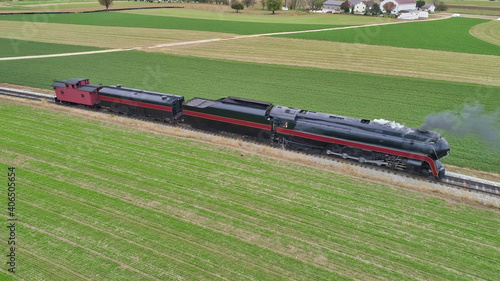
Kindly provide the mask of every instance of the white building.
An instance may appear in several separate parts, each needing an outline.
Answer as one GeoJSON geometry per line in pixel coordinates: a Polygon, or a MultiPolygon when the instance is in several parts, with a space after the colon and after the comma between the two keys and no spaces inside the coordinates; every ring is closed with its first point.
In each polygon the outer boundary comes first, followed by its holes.
{"type": "Polygon", "coordinates": [[[364,14],[367,8],[366,2],[368,1],[362,1],[355,5],[353,9],[354,9],[354,13],[357,14],[364,14]]]}
{"type": "Polygon", "coordinates": [[[323,3],[322,10],[325,12],[339,13],[341,9],[340,6],[346,1],[340,1],[328,0],[323,3]]]}
{"type": "Polygon", "coordinates": [[[356,6],[360,4],[361,2],[362,4],[362,0],[349,0],[350,6],[350,11],[351,13],[354,9],[354,13],[361,14],[365,13],[363,9],[362,12],[357,12],[356,10],[356,6]]]}
{"type": "Polygon", "coordinates": [[[435,11],[435,5],[431,4],[426,4],[420,8],[424,11],[426,11],[432,13],[435,11]]]}

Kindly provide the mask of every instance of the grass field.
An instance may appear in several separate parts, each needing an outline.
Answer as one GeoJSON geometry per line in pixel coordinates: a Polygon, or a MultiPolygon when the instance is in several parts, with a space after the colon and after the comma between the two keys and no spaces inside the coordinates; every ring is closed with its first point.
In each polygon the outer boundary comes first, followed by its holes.
{"type": "Polygon", "coordinates": [[[435,197],[338,175],[327,171],[271,159],[192,140],[181,139],[150,131],[161,125],[122,126],[44,109],[23,106],[3,100],[0,104],[0,121],[5,125],[0,128],[0,169],[15,165],[18,202],[16,210],[20,223],[18,230],[18,267],[15,277],[27,280],[102,280],[229,279],[276,280],[409,279],[489,279],[500,274],[500,242],[498,234],[499,213],[456,203],[450,203],[435,197]]]}
{"type": "MultiPolygon", "coordinates": [[[[500,86],[500,72],[496,70],[500,64],[500,56],[483,55],[405,48],[359,44],[354,45],[349,43],[322,41],[314,41],[314,48],[311,48],[311,41],[291,38],[263,37],[232,40],[218,41],[201,44],[197,44],[147,49],[150,51],[181,55],[261,63],[272,64],[280,64],[363,72],[419,78],[500,86]],[[337,50],[333,55],[332,50],[337,50]]],[[[332,87],[333,81],[327,81],[326,87],[332,87]]]]}
{"type": "MultiPolygon", "coordinates": [[[[52,81],[83,77],[90,78],[92,82],[107,85],[121,84],[125,86],[182,95],[188,98],[196,97],[217,98],[228,96],[237,96],[273,102],[278,104],[354,117],[371,119],[380,118],[397,121],[413,127],[420,126],[426,115],[445,110],[460,110],[465,103],[477,101],[483,104],[488,112],[493,112],[500,107],[500,87],[383,75],[367,74],[355,72],[238,62],[132,51],[126,52],[80,56],[79,67],[70,69],[57,67],[71,62],[72,58],[63,57],[57,58],[0,62],[2,80],[11,83],[49,89],[52,81]],[[325,87],[325,81],[331,81],[331,87],[325,87]],[[29,81],[24,77],[32,77],[29,81]]],[[[475,138],[456,139],[446,135],[452,145],[452,155],[445,159],[446,163],[499,173],[498,159],[500,152],[482,144],[475,138]]]]}
{"type": "MultiPolygon", "coordinates": [[[[12,28],[20,35],[25,35],[27,29],[30,37],[57,38],[53,36],[41,36],[46,29],[50,34],[64,25],[47,25],[47,23],[71,24],[76,30],[80,24],[83,32],[80,41],[85,41],[85,37],[92,37],[92,30],[98,30],[100,25],[110,27],[110,31],[119,27],[150,28],[155,28],[149,31],[144,30],[146,34],[152,34],[158,29],[167,29],[159,34],[167,34],[172,30],[174,35],[188,29],[187,35],[191,34],[195,35],[197,31],[207,32],[217,38],[216,32],[239,34],[258,34],[276,32],[308,30],[345,26],[339,21],[334,24],[300,24],[232,21],[213,19],[203,19],[148,15],[113,12],[113,13],[68,14],[54,15],[30,15],[0,16],[0,20],[9,21],[4,24],[15,27],[12,28]],[[26,22],[16,27],[15,22],[20,21],[26,22]]],[[[317,40],[408,48],[491,55],[498,55],[500,51],[500,46],[490,43],[492,39],[474,36],[470,32],[471,28],[487,21],[482,19],[464,18],[453,18],[443,20],[412,22],[380,26],[373,26],[350,29],[303,33],[276,36],[312,40],[317,40]]],[[[111,36],[111,41],[122,41],[127,42],[127,37],[111,36]]],[[[108,31],[97,31],[94,38],[100,38],[97,36],[108,31]]],[[[79,42],[76,35],[69,36],[79,42]]]]}
{"type": "Polygon", "coordinates": [[[50,43],[46,43],[29,41],[9,38],[0,38],[0,57],[7,57],[26,56],[35,55],[52,54],[63,53],[80,52],[96,50],[100,50],[101,48],[94,47],[73,45],[50,43]]]}
{"type": "Polygon", "coordinates": [[[486,22],[486,20],[469,18],[452,18],[441,20],[415,22],[400,24],[359,28],[355,29],[337,30],[320,32],[279,35],[281,37],[298,38],[312,40],[321,40],[352,43],[368,44],[399,47],[425,49],[479,54],[496,55],[500,54],[500,46],[491,44],[481,40],[471,35],[469,31],[473,26],[486,22]]]}
{"type": "MultiPolygon", "coordinates": [[[[271,149],[255,148],[243,142],[186,132],[160,125],[47,104],[0,99],[0,169],[16,166],[17,274],[7,274],[5,261],[0,270],[0,280],[345,280],[495,280],[500,274],[500,212],[468,197],[427,191],[424,187],[381,178],[368,180],[353,168],[309,161],[301,156],[271,149]]],[[[0,62],[0,82],[50,89],[51,81],[83,77],[94,83],[125,86],[193,97],[216,98],[238,96],[318,111],[369,119],[383,118],[418,127],[427,114],[447,110],[460,110],[464,104],[479,101],[489,114],[500,110],[500,61],[496,23],[466,19],[453,19],[426,23],[418,22],[325,33],[343,39],[339,41],[274,37],[256,37],[138,51],[0,62]]],[[[270,32],[390,22],[388,18],[308,14],[298,11],[279,12],[275,17],[260,9],[246,9],[237,15],[226,6],[183,4],[187,8],[68,15],[0,16],[0,56],[20,56],[40,52],[53,53],[90,48],[124,48],[270,32]]],[[[500,174],[500,152],[473,137],[459,138],[444,133],[452,148],[451,155],[443,160],[446,166],[456,165],[500,174]]],[[[52,1],[0,2],[0,10],[80,11],[104,8],[95,2],[70,1],[75,3],[52,1]]],[[[114,7],[152,6],[156,4],[116,1],[114,7]]],[[[486,7],[498,2],[454,0],[446,4],[470,1],[486,7]]],[[[3,248],[5,259],[8,252],[6,243],[3,248]]]]}
{"type": "Polygon", "coordinates": [[[207,4],[195,5],[186,5],[180,4],[186,8],[180,9],[168,9],[134,10],[124,11],[121,13],[126,13],[147,15],[168,16],[202,19],[222,20],[237,21],[254,22],[306,24],[320,24],[355,25],[370,24],[387,22],[391,22],[392,19],[381,17],[357,17],[340,15],[309,13],[299,10],[279,11],[273,16],[270,11],[258,9],[259,5],[256,5],[256,8],[245,9],[237,13],[228,6],[222,5],[211,5],[207,4]]]}
{"type": "MultiPolygon", "coordinates": [[[[50,43],[59,43],[101,47],[110,48],[129,48],[162,44],[217,38],[226,38],[235,35],[226,33],[183,30],[171,30],[156,28],[111,27],[102,28],[101,26],[90,26],[67,24],[43,23],[43,22],[20,24],[16,21],[1,21],[3,29],[0,29],[0,37],[25,41],[23,45],[30,49],[37,49],[36,43],[30,46],[26,40],[50,43]],[[60,36],[60,34],[65,34],[65,36],[60,36]]],[[[53,52],[63,52],[62,50],[54,48],[53,52]]]]}
{"type": "Polygon", "coordinates": [[[500,46],[500,21],[490,21],[485,23],[473,26],[470,31],[471,34],[476,37],[480,39],[495,45],[500,46]]]}
{"type": "Polygon", "coordinates": [[[205,19],[145,15],[115,12],[108,12],[108,13],[64,14],[48,15],[44,16],[36,15],[16,15],[0,16],[0,20],[38,22],[60,23],[103,26],[138,27],[172,29],[191,30],[217,32],[241,34],[253,34],[301,30],[316,29],[343,26],[342,25],[326,24],[303,24],[281,23],[246,22],[236,21],[229,21],[205,19]]]}

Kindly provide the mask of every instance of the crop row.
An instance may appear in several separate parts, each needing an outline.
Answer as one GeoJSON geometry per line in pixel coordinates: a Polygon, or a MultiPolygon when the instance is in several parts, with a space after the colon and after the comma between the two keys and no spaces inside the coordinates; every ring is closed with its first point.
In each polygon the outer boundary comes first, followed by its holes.
{"type": "Polygon", "coordinates": [[[188,18],[160,16],[145,15],[126,13],[110,12],[108,13],[91,13],[69,14],[62,14],[42,16],[38,15],[18,15],[0,16],[0,20],[32,22],[62,23],[83,25],[106,26],[135,27],[156,28],[207,31],[240,34],[254,34],[303,30],[338,27],[343,25],[313,24],[273,23],[249,22],[231,21],[188,18]]]}
{"type": "MultiPolygon", "coordinates": [[[[452,18],[448,19],[376,26],[372,26],[348,29],[318,32],[278,35],[284,37],[314,40],[320,40],[341,42],[388,46],[445,51],[477,54],[496,55],[500,54],[500,46],[483,41],[470,34],[470,29],[476,25],[487,22],[487,20],[468,18],[452,18]]],[[[422,62],[424,65],[427,58],[422,57],[422,62]]],[[[338,55],[347,55],[345,54],[335,54],[338,55]]]]}
{"type": "MultiPolygon", "coordinates": [[[[496,235],[499,218],[496,213],[448,203],[427,196],[352,179],[325,171],[258,157],[204,143],[180,139],[74,116],[7,103],[2,104],[0,119],[7,126],[0,128],[0,162],[5,164],[15,162],[27,191],[18,211],[23,217],[23,248],[33,264],[52,262],[56,266],[37,273],[41,278],[82,275],[92,279],[169,278],[178,277],[216,279],[220,277],[232,279],[322,279],[350,277],[362,279],[381,277],[397,279],[419,276],[424,279],[444,278],[448,279],[487,278],[498,271],[500,241],[496,235]]],[[[20,268],[20,276],[28,277],[30,270],[20,268]]]]}
{"type": "MultiPolygon", "coordinates": [[[[381,118],[395,121],[414,127],[420,126],[428,114],[449,110],[461,110],[464,104],[477,101],[485,106],[486,112],[492,112],[500,108],[500,87],[401,77],[322,69],[238,62],[133,51],[125,52],[79,56],[78,67],[66,68],[61,66],[75,63],[74,58],[68,57],[1,62],[0,74],[4,81],[16,84],[49,89],[53,80],[63,80],[78,77],[90,78],[92,83],[101,83],[105,85],[121,84],[130,87],[181,95],[188,99],[193,97],[218,98],[229,96],[237,96],[310,110],[367,119],[381,118]]],[[[500,173],[497,159],[500,155],[499,151],[473,137],[460,138],[444,134],[451,144],[452,150],[450,157],[444,159],[446,163],[482,170],[500,173]]]]}

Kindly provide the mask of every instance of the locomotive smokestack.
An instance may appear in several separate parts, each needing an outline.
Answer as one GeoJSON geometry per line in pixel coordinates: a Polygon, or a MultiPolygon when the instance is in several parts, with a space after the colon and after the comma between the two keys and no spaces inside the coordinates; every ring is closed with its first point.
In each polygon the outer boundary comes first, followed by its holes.
{"type": "Polygon", "coordinates": [[[479,137],[483,142],[492,144],[495,148],[500,149],[500,109],[492,113],[488,113],[484,112],[484,106],[477,102],[470,104],[465,104],[461,112],[455,111],[446,111],[429,115],[425,117],[424,123],[419,130],[424,130],[440,129],[459,137],[464,137],[467,135],[474,135],[479,137]]]}

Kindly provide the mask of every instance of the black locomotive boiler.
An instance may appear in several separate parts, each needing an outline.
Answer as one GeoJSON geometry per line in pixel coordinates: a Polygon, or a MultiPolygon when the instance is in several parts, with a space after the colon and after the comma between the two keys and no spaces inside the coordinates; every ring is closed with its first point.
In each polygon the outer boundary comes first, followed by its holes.
{"type": "Polygon", "coordinates": [[[75,78],[67,81],[56,81],[53,85],[56,92],[56,101],[96,107],[103,107],[120,114],[144,117],[179,124],[186,124],[194,128],[217,132],[228,132],[293,149],[356,160],[362,163],[384,166],[426,176],[432,175],[439,179],[445,177],[445,168],[439,160],[449,154],[450,148],[448,142],[436,132],[424,131],[383,120],[375,120],[359,119],[281,106],[266,102],[234,97],[230,97],[213,100],[201,98],[194,98],[186,102],[183,96],[154,92],[116,86],[100,86],[89,84],[88,79],[75,78]]]}
{"type": "Polygon", "coordinates": [[[366,120],[279,106],[273,106],[268,115],[272,123],[273,138],[288,148],[303,150],[313,153],[322,153],[341,157],[345,159],[354,159],[360,162],[386,166],[426,176],[431,174],[438,178],[443,178],[445,174],[445,168],[438,159],[448,155],[450,148],[448,142],[437,133],[430,131],[422,131],[383,120],[366,120]]]}

